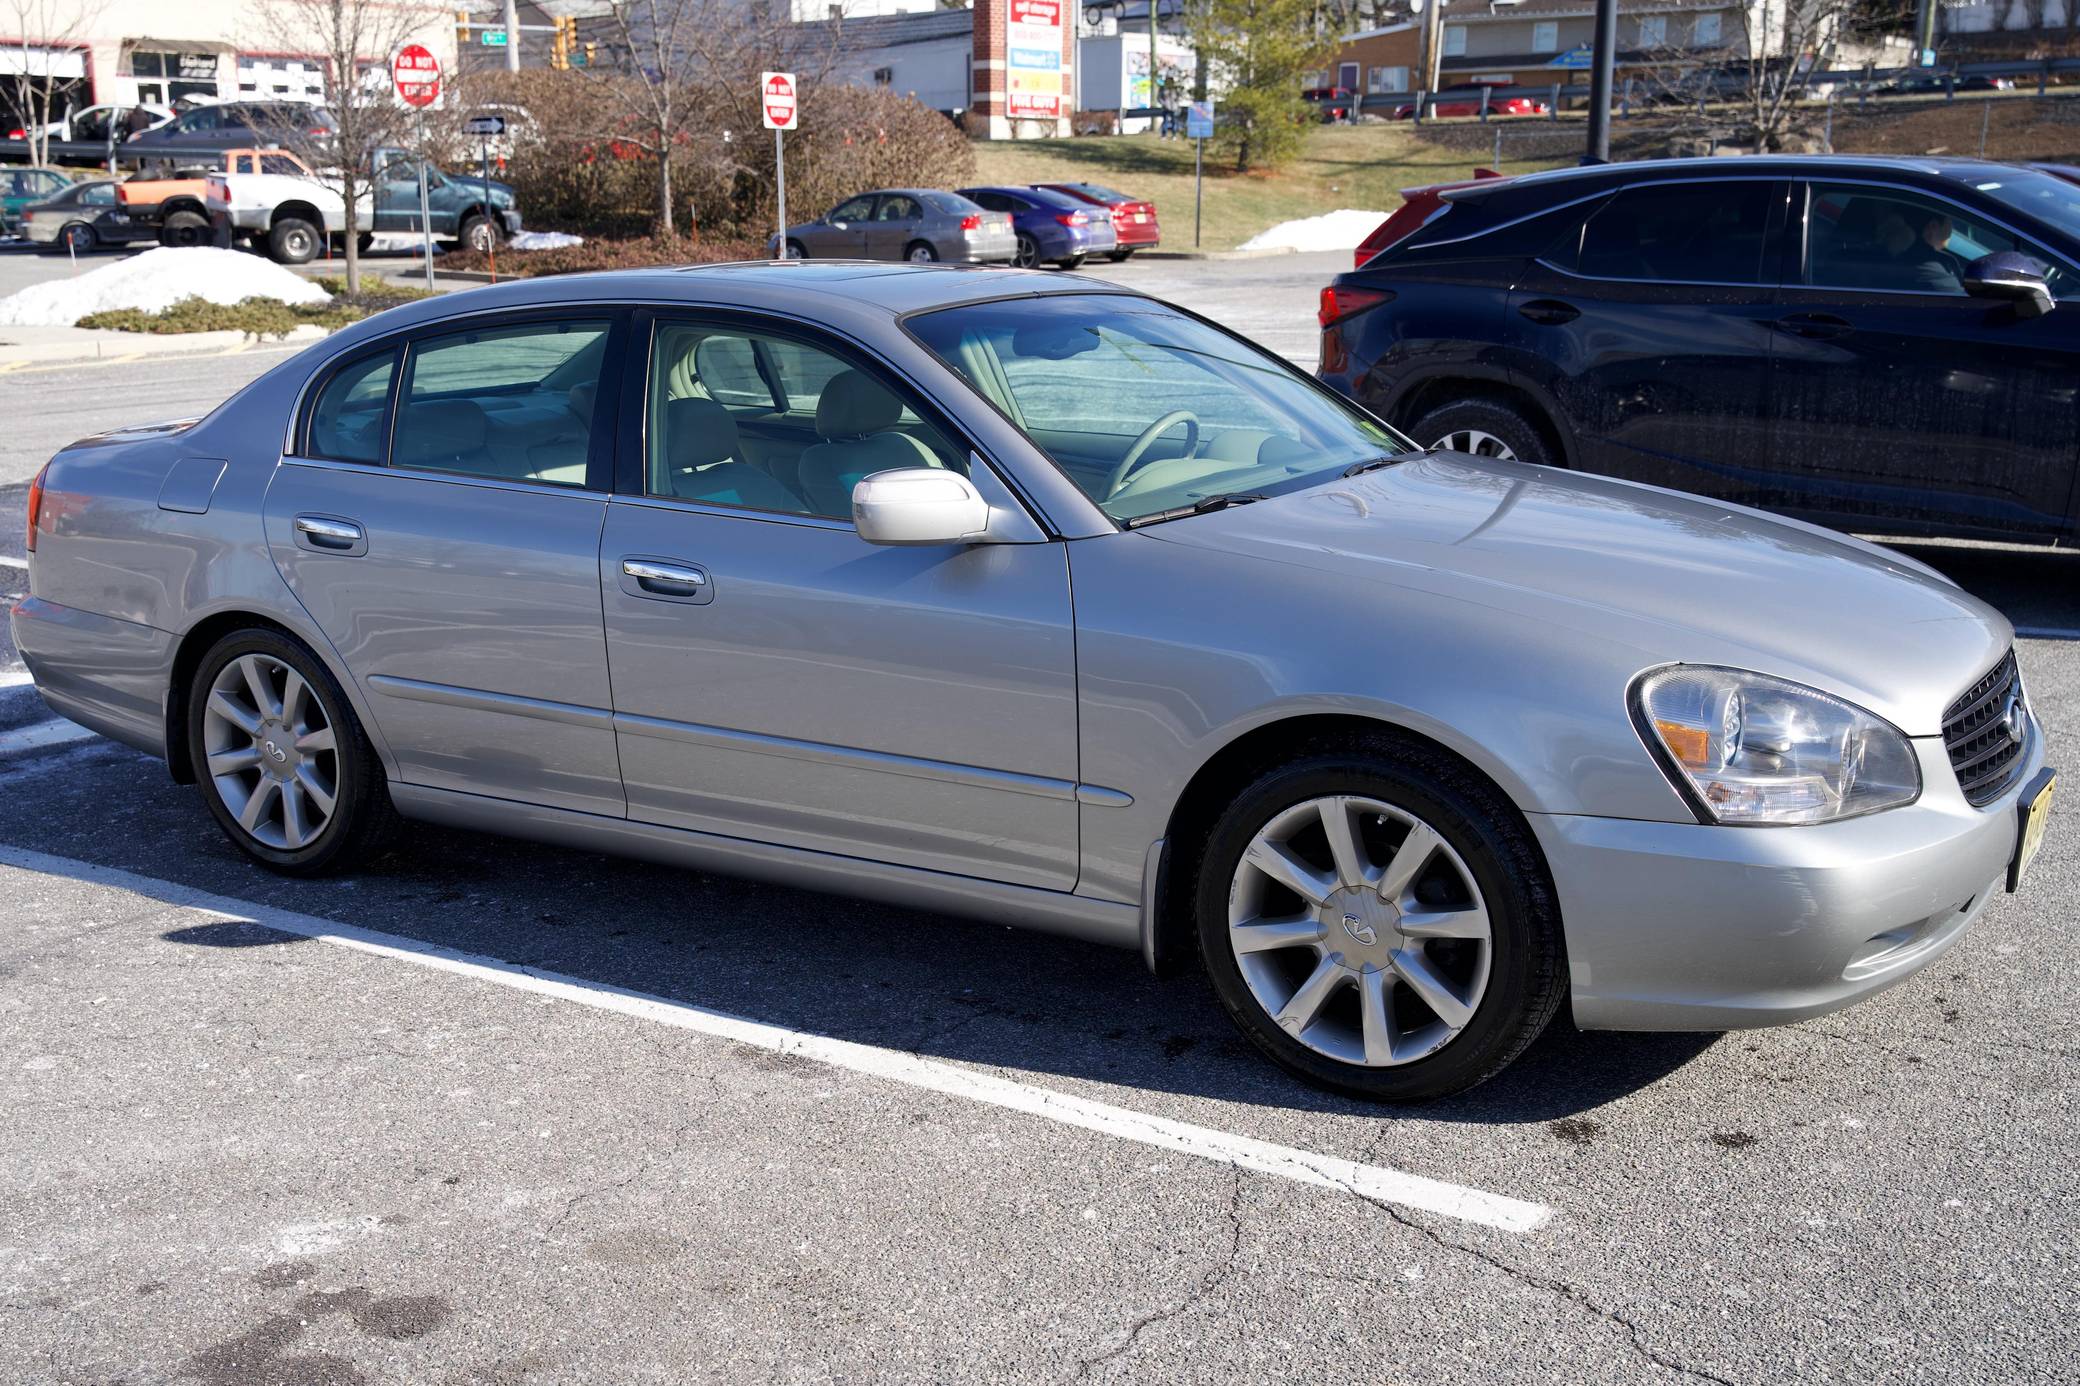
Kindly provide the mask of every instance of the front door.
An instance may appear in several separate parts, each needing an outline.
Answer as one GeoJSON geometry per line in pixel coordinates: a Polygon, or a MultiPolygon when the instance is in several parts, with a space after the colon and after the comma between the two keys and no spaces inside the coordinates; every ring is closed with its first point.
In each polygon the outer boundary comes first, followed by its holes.
{"type": "Polygon", "coordinates": [[[1882,531],[1888,525],[1976,530],[1991,536],[2047,536],[2065,531],[2080,448],[2080,282],[2052,256],[1970,209],[1915,189],[1845,180],[1805,188],[1802,271],[1784,291],[1776,358],[1772,416],[1776,483],[1759,503],[1882,531]],[[2008,303],[1966,296],[1961,275],[1969,261],[1996,251],[2021,251],[2049,267],[2059,307],[2040,317],[2023,317],[2008,303]]]}
{"type": "Polygon", "coordinates": [[[384,155],[374,181],[374,231],[390,233],[420,233],[417,162],[402,155],[384,155]]]}
{"type": "Polygon", "coordinates": [[[849,488],[860,476],[896,467],[972,467],[968,448],[893,378],[829,340],[753,320],[658,321],[636,426],[624,428],[618,494],[608,508],[599,569],[623,775],[632,819],[1003,882],[1068,891],[1077,878],[1077,755],[1073,636],[1066,554],[1060,542],[896,549],[865,544],[850,524],[849,488]]]}
{"type": "Polygon", "coordinates": [[[867,258],[881,260],[905,259],[909,247],[921,239],[923,228],[923,209],[916,198],[901,194],[885,194],[880,197],[872,222],[867,227],[867,258]]]}
{"type": "Polygon", "coordinates": [[[850,199],[832,210],[823,220],[800,228],[797,234],[809,255],[823,257],[862,258],[866,255],[867,230],[872,218],[875,200],[870,194],[850,199]]]}
{"type": "Polygon", "coordinates": [[[612,723],[597,575],[612,424],[594,408],[618,331],[609,315],[498,323],[375,349],[340,366],[320,388],[294,456],[284,458],[265,500],[265,527],[272,556],[292,591],[347,665],[404,782],[619,817],[625,810],[612,723]]]}
{"type": "Polygon", "coordinates": [[[1645,184],[1621,192],[1593,212],[1579,231],[1532,263],[1509,297],[1503,330],[1522,369],[1541,373],[1536,383],[1557,402],[1574,433],[1582,469],[1745,502],[1765,483],[1765,409],[1778,274],[1777,234],[1785,185],[1777,181],[1719,178],[1706,181],[1645,184]]]}

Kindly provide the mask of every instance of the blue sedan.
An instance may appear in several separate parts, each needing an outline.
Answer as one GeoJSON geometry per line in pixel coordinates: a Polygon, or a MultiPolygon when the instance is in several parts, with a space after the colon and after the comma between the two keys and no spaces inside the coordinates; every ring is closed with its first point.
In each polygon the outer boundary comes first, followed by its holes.
{"type": "Polygon", "coordinates": [[[1027,187],[965,187],[958,192],[988,210],[1011,213],[1018,243],[1014,263],[1020,268],[1035,268],[1046,261],[1066,270],[1078,268],[1089,254],[1112,251],[1118,243],[1110,209],[1091,205],[1060,193],[1027,187]]]}

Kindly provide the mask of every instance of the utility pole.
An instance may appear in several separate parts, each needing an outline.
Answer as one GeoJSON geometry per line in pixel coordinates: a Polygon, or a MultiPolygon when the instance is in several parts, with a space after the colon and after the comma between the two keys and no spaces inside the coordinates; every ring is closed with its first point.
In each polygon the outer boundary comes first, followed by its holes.
{"type": "MultiPolygon", "coordinates": [[[[1162,99],[1159,79],[1158,0],[1147,0],[1149,28],[1149,79],[1150,105],[1160,108],[1162,99]]],[[[1152,123],[1152,128],[1160,134],[1164,126],[1160,114],[1152,123]]]]}
{"type": "Polygon", "coordinates": [[[1920,0],[1915,31],[1916,50],[1912,62],[1913,68],[1932,66],[1933,51],[1935,42],[1936,6],[1935,0],[1920,0]]]}
{"type": "Polygon", "coordinates": [[[1425,0],[1422,51],[1423,65],[1418,90],[1417,117],[1422,115],[1422,95],[1435,93],[1438,88],[1441,65],[1441,19],[1444,0],[1425,0]]]}
{"type": "Polygon", "coordinates": [[[1587,148],[1582,162],[1586,164],[1609,163],[1609,124],[1616,38],[1617,0],[1596,0],[1587,148]]]}
{"type": "Polygon", "coordinates": [[[505,32],[504,55],[506,70],[514,74],[521,70],[520,27],[517,10],[517,0],[504,0],[503,11],[503,21],[505,32]]]}

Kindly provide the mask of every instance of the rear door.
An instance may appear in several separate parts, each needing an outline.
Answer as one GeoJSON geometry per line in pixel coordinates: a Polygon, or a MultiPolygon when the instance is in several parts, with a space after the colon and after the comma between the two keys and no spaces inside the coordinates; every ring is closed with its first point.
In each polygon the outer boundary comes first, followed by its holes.
{"type": "Polygon", "coordinates": [[[615,816],[625,810],[611,716],[598,581],[598,544],[605,513],[613,409],[600,406],[602,378],[613,379],[624,326],[611,310],[576,309],[500,319],[376,347],[341,364],[316,389],[294,453],[284,458],[265,500],[266,535],[276,566],[353,675],[406,783],[615,816]]]}
{"type": "Polygon", "coordinates": [[[1759,495],[1768,480],[1766,407],[1787,185],[1781,180],[1722,177],[1706,181],[1653,183],[1622,189],[1589,213],[1580,228],[1531,262],[1509,297],[1502,330],[1514,360],[1559,407],[1577,442],[1577,464],[1588,470],[1736,500],[1759,495]]]}
{"type": "Polygon", "coordinates": [[[2080,276],[2048,252],[2001,225],[1991,214],[1924,190],[1847,178],[1800,186],[1801,259],[1781,312],[1773,396],[1773,483],[1757,503],[1883,531],[1888,524],[2004,535],[2050,535],[2066,531],[2080,449],[2080,276]],[[2048,267],[2059,306],[2046,316],[2023,318],[2009,304],[1966,296],[1960,277],[1969,261],[1995,251],[2020,251],[2048,267]]]}
{"type": "Polygon", "coordinates": [[[917,199],[903,194],[884,194],[879,198],[872,221],[868,224],[866,254],[868,258],[880,260],[899,260],[904,258],[907,248],[922,236],[924,211],[917,199]]]}

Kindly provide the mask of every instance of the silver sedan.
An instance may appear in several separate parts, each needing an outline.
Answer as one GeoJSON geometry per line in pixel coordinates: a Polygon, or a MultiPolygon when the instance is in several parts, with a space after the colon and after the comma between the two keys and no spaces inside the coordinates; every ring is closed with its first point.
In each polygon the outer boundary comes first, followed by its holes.
{"type": "Polygon", "coordinates": [[[1157,970],[1197,961],[1235,1022],[1270,1057],[1307,1081],[1374,1098],[1417,1099],[1468,1087],[1507,1065],[1563,1006],[1590,1029],[1722,1029],[1794,1021],[1843,1007],[1925,967],[2023,878],[2043,828],[2052,781],[2001,616],[1910,559],[1804,525],[1621,481],[1418,449],[1279,359],[1185,311],[1071,276],[771,263],[516,282],[399,308],[340,333],[274,369],[206,418],[85,439],[53,458],[30,494],[30,595],[13,613],[15,640],[53,710],[164,759],[243,852],[294,876],[344,869],[390,842],[399,818],[505,833],[1046,929],[1137,950],[1157,970]]]}
{"type": "Polygon", "coordinates": [[[866,193],[846,200],[823,216],[768,238],[768,253],[777,258],[838,258],[917,262],[1010,263],[1017,255],[1017,236],[1009,213],[988,211],[961,194],[931,189],[890,189],[866,193]]]}

